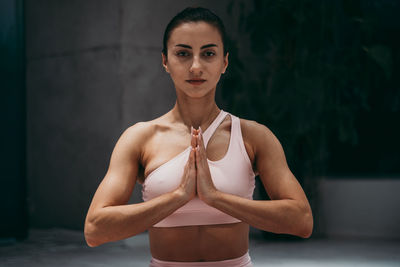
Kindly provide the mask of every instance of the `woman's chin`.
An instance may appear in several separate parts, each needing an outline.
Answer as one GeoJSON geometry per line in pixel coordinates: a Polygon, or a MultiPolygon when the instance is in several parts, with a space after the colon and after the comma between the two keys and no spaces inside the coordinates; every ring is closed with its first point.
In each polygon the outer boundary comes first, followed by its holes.
{"type": "Polygon", "coordinates": [[[181,93],[187,97],[195,99],[200,99],[206,97],[211,94],[213,90],[212,89],[196,88],[189,88],[191,89],[186,89],[181,91],[181,93]]]}

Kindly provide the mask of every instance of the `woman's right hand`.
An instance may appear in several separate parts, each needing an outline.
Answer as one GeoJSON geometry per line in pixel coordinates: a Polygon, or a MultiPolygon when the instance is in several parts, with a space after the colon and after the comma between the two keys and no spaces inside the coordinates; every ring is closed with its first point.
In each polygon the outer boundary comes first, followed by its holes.
{"type": "Polygon", "coordinates": [[[179,191],[187,201],[189,201],[194,198],[197,194],[196,189],[196,175],[195,156],[195,152],[197,144],[196,141],[196,134],[194,129],[192,127],[191,134],[191,148],[189,157],[184,169],[184,172],[182,178],[181,183],[178,189],[179,191]]]}

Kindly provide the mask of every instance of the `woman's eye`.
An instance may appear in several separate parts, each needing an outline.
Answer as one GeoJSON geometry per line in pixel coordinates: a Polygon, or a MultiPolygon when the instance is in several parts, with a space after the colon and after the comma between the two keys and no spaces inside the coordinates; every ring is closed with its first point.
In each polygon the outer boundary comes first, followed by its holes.
{"type": "Polygon", "coordinates": [[[189,56],[189,53],[185,51],[179,51],[175,54],[179,57],[185,57],[189,56]]]}
{"type": "Polygon", "coordinates": [[[204,54],[205,57],[211,57],[215,55],[215,52],[211,51],[205,51],[204,54]]]}

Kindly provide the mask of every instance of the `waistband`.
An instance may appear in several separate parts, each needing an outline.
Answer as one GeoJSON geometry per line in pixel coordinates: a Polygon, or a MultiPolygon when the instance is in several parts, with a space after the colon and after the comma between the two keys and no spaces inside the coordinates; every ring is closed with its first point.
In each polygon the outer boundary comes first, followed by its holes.
{"type": "Polygon", "coordinates": [[[247,251],[247,253],[240,257],[232,259],[219,261],[196,262],[182,262],[164,261],[153,258],[151,260],[149,267],[180,267],[184,266],[191,267],[205,267],[209,266],[216,267],[253,267],[249,253],[247,251]]]}

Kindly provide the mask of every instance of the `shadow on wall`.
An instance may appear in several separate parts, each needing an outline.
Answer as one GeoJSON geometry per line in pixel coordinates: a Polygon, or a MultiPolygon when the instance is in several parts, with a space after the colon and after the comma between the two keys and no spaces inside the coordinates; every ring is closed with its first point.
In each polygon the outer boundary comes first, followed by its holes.
{"type": "MultiPolygon", "coordinates": [[[[330,198],[326,194],[325,180],[319,181],[320,177],[342,177],[343,184],[349,177],[371,177],[371,182],[388,176],[396,182],[400,176],[400,138],[400,127],[398,123],[400,116],[399,60],[400,50],[400,22],[397,18],[400,7],[399,1],[316,1],[312,0],[256,1],[232,1],[227,8],[238,33],[231,40],[230,66],[219,91],[218,100],[225,107],[241,117],[256,120],[268,126],[277,136],[284,148],[290,167],[304,188],[312,206],[316,220],[328,221],[327,216],[334,211],[325,212],[318,202],[330,198]]],[[[320,223],[316,221],[315,235],[331,234],[330,230],[319,228],[320,223]]],[[[393,207],[383,205],[382,213],[391,214],[393,207]]],[[[345,200],[351,202],[359,196],[357,192],[345,200]]],[[[349,217],[356,225],[363,217],[349,217]]],[[[358,185],[365,181],[368,189],[368,180],[360,179],[358,185]]],[[[378,205],[380,200],[371,195],[378,205]]]]}

